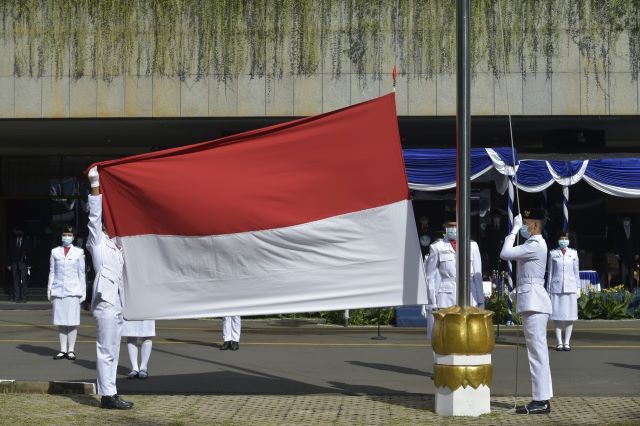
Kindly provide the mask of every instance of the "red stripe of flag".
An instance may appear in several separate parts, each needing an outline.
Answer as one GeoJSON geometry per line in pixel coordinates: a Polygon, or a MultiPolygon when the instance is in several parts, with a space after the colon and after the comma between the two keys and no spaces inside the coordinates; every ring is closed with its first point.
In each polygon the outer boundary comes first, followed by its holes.
{"type": "Polygon", "coordinates": [[[151,234],[166,235],[218,235],[286,227],[385,205],[407,199],[408,192],[397,123],[394,94],[388,95],[333,112],[298,120],[198,144],[99,163],[101,188],[104,195],[104,212],[107,225],[112,234],[123,236],[151,234]]]}

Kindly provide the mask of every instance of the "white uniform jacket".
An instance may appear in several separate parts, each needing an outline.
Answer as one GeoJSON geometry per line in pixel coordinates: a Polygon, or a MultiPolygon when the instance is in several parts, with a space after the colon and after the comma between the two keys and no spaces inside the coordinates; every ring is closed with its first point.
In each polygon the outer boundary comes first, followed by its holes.
{"type": "Polygon", "coordinates": [[[93,290],[92,309],[102,300],[116,306],[118,302],[119,294],[123,293],[122,285],[123,281],[123,267],[124,263],[122,250],[118,248],[113,240],[109,239],[102,229],[102,195],[89,195],[89,234],[87,242],[87,248],[92,256],[95,273],[95,278],[93,290]]]}
{"type": "Polygon", "coordinates": [[[560,249],[551,250],[548,262],[548,269],[547,288],[549,293],[557,294],[562,293],[577,293],[580,281],[579,272],[579,261],[577,251],[568,247],[563,255],[560,249]]]}
{"type": "Polygon", "coordinates": [[[547,247],[546,243],[541,235],[534,235],[529,238],[522,244],[514,247],[516,235],[511,233],[505,239],[500,256],[503,260],[517,260],[517,286],[516,290],[517,298],[517,309],[519,313],[530,311],[551,314],[552,311],[550,298],[544,287],[545,282],[544,275],[545,277],[547,247]]]}
{"type": "Polygon", "coordinates": [[[50,263],[50,271],[48,279],[48,290],[52,297],[57,297],[61,298],[70,296],[83,297],[86,295],[85,267],[85,259],[84,250],[74,246],[70,246],[69,251],[65,257],[63,246],[59,246],[51,250],[50,263]]]}
{"type": "MultiPolygon", "coordinates": [[[[428,303],[431,308],[446,307],[437,305],[437,293],[453,293],[453,300],[457,300],[456,287],[456,254],[451,243],[447,238],[437,240],[431,244],[426,266],[427,290],[428,303]],[[439,273],[440,280],[435,279],[439,273]]],[[[480,254],[478,244],[474,241],[470,241],[471,255],[471,274],[472,280],[470,288],[471,306],[477,306],[484,303],[484,296],[482,282],[482,267],[480,254]]]]}

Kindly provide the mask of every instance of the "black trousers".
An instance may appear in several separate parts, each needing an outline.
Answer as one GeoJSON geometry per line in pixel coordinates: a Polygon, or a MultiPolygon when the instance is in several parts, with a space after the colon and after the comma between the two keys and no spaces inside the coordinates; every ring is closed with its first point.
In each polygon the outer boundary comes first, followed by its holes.
{"type": "Polygon", "coordinates": [[[22,262],[12,262],[12,273],[14,285],[14,300],[18,301],[21,300],[27,300],[28,292],[28,283],[27,266],[22,262]]]}
{"type": "Polygon", "coordinates": [[[634,274],[633,276],[635,262],[633,260],[621,261],[621,280],[624,285],[626,289],[632,292],[634,288],[634,274]]]}

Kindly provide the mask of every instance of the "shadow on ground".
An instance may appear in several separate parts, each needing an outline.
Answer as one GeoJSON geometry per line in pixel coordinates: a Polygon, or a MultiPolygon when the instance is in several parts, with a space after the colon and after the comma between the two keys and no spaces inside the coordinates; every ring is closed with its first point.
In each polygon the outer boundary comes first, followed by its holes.
{"type": "Polygon", "coordinates": [[[619,363],[614,363],[608,362],[607,364],[618,367],[623,368],[633,369],[636,370],[640,370],[640,365],[629,364],[619,363]]]}
{"type": "Polygon", "coordinates": [[[365,367],[380,370],[388,371],[405,374],[412,375],[424,376],[433,379],[433,373],[406,367],[388,364],[376,363],[372,363],[357,361],[345,361],[348,363],[357,366],[365,367]]]}

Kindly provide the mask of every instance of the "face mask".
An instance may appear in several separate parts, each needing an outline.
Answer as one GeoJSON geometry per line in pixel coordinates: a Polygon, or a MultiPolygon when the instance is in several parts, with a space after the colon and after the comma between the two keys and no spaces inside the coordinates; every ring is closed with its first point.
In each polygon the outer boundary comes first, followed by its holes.
{"type": "Polygon", "coordinates": [[[73,241],[73,237],[71,236],[62,236],[61,238],[62,244],[64,247],[68,247],[73,241]]]}
{"type": "Polygon", "coordinates": [[[526,239],[528,239],[531,235],[531,234],[528,228],[528,225],[522,225],[522,226],[519,231],[521,236],[526,239]]]}
{"type": "Polygon", "coordinates": [[[452,240],[456,240],[457,238],[457,228],[453,227],[447,227],[446,229],[446,233],[447,239],[452,240]]]}
{"type": "Polygon", "coordinates": [[[560,239],[558,243],[560,248],[562,248],[563,249],[568,247],[569,245],[569,240],[564,239],[560,239]]]}
{"type": "Polygon", "coordinates": [[[628,227],[630,225],[630,221],[626,220],[624,222],[623,220],[623,225],[628,227]]]}

